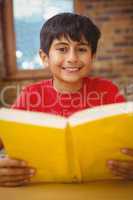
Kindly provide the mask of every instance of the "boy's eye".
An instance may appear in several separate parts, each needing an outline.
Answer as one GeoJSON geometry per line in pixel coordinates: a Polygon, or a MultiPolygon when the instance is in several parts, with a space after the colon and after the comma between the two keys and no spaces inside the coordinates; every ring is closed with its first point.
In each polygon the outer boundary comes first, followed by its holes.
{"type": "Polygon", "coordinates": [[[88,49],[81,47],[83,48],[78,48],[78,51],[82,52],[86,52],[87,50],[88,49]]]}
{"type": "Polygon", "coordinates": [[[65,47],[62,47],[55,49],[61,52],[66,52],[67,50],[67,48],[65,47]]]}

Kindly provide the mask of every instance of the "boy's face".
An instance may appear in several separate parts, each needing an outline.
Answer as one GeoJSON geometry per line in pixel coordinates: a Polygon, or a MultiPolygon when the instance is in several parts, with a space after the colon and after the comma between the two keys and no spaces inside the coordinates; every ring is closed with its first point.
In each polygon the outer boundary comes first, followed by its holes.
{"type": "Polygon", "coordinates": [[[59,38],[61,39],[54,39],[51,46],[49,51],[49,55],[47,55],[43,52],[40,53],[43,63],[48,65],[49,66],[53,76],[55,80],[58,80],[58,82],[62,83],[64,82],[68,84],[77,83],[81,82],[83,77],[87,76],[91,69],[93,58],[91,51],[91,48],[88,43],[84,38],[80,42],[71,40],[72,39],[67,39],[64,37],[59,38]]]}

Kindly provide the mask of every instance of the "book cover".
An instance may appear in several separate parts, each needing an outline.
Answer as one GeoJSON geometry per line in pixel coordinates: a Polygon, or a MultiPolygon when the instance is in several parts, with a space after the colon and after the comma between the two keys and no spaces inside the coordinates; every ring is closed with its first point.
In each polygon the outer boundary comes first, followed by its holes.
{"type": "Polygon", "coordinates": [[[4,108],[0,109],[0,137],[3,142],[8,155],[12,157],[23,159],[27,161],[30,166],[37,168],[37,173],[33,180],[33,181],[54,182],[78,182],[102,179],[116,179],[107,167],[107,160],[112,159],[128,159],[130,158],[120,152],[120,148],[125,147],[129,147],[133,148],[133,102],[129,102],[125,103],[120,103],[94,107],[95,108],[88,109],[78,112],[67,118],[55,115],[45,113],[33,112],[4,108]]]}

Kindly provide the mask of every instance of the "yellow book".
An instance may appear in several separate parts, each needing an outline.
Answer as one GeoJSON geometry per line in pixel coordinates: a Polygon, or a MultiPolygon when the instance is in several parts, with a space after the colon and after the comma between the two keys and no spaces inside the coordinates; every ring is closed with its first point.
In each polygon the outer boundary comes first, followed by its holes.
{"type": "Polygon", "coordinates": [[[107,166],[107,160],[112,159],[131,159],[130,157],[125,155],[120,152],[120,148],[125,147],[133,148],[133,102],[128,102],[126,103],[120,103],[94,107],[95,108],[88,109],[78,112],[67,118],[55,115],[44,113],[24,111],[4,108],[0,109],[0,137],[3,142],[8,155],[12,157],[19,158],[27,161],[29,164],[37,169],[37,173],[33,180],[33,181],[54,182],[78,182],[102,179],[117,179],[111,173],[107,166]]]}

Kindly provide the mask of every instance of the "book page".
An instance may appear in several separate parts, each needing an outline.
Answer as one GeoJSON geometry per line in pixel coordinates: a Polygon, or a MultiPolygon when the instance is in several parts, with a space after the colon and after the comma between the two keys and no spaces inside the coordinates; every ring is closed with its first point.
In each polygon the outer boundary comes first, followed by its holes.
{"type": "Polygon", "coordinates": [[[122,114],[120,115],[112,116],[95,120],[72,126],[71,127],[71,133],[73,138],[75,151],[77,152],[78,162],[79,162],[82,179],[84,181],[96,180],[107,179],[116,179],[116,177],[112,175],[110,171],[107,167],[107,160],[114,159],[124,159],[126,160],[133,159],[128,156],[123,154],[120,152],[120,148],[124,148],[125,147],[129,148],[133,148],[133,115],[127,114],[122,114]]]}

